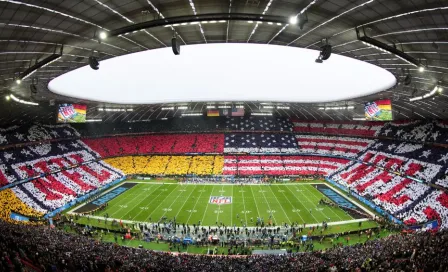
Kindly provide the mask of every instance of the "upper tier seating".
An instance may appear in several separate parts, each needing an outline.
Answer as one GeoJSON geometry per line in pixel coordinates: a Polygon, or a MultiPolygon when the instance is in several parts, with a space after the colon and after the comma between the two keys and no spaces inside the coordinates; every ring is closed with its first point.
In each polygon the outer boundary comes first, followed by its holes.
{"type": "Polygon", "coordinates": [[[4,146],[29,142],[33,142],[45,140],[58,139],[65,139],[69,138],[80,137],[80,135],[72,126],[64,124],[60,125],[48,125],[35,124],[31,125],[23,125],[19,126],[17,125],[5,128],[0,128],[0,146],[4,146]]]}
{"type": "Polygon", "coordinates": [[[155,154],[160,153],[169,154],[202,153],[206,152],[211,153],[222,153],[224,142],[223,140],[224,134],[169,134],[167,135],[153,135],[131,136],[126,136],[99,138],[83,139],[84,142],[103,157],[144,154],[155,154]]]}
{"type": "Polygon", "coordinates": [[[354,158],[358,156],[358,154],[366,149],[376,141],[371,139],[367,139],[348,137],[327,136],[305,135],[296,135],[298,143],[299,152],[302,153],[318,154],[327,155],[340,156],[354,158]]]}
{"type": "Polygon", "coordinates": [[[292,121],[294,126],[293,131],[301,133],[324,134],[336,135],[359,136],[366,136],[373,137],[378,135],[384,123],[380,122],[329,122],[321,121],[307,122],[293,119],[292,121]]]}
{"type": "Polygon", "coordinates": [[[437,120],[431,121],[421,121],[401,121],[387,122],[381,130],[378,136],[388,137],[406,141],[427,142],[432,142],[437,143],[448,144],[448,121],[437,120]]]}

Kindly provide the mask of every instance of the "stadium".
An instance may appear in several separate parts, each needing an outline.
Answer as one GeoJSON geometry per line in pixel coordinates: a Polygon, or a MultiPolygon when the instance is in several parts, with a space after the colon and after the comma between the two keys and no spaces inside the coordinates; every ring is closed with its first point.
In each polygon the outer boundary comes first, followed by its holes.
{"type": "Polygon", "coordinates": [[[1,0],[0,5],[0,113],[0,271],[315,271],[448,271],[448,95],[448,5],[447,1],[339,0],[127,0],[41,1],[33,0],[1,0]]]}

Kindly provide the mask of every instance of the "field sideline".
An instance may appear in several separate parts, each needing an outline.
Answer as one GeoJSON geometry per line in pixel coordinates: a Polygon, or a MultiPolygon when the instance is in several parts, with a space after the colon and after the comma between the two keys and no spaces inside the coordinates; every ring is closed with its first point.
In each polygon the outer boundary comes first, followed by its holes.
{"type": "MultiPolygon", "coordinates": [[[[311,183],[259,185],[233,185],[221,184],[213,185],[169,183],[171,184],[144,182],[136,183],[132,185],[133,181],[128,181],[120,186],[134,186],[108,202],[108,207],[94,215],[103,216],[107,213],[109,217],[124,220],[144,222],[156,222],[163,217],[170,219],[176,218],[177,223],[183,223],[191,225],[200,223],[205,226],[214,226],[221,223],[227,226],[255,226],[258,217],[263,218],[266,224],[270,221],[277,226],[286,223],[290,224],[294,222],[301,224],[319,224],[324,221],[331,222],[339,222],[353,220],[352,216],[340,208],[317,204],[325,196],[311,183]],[[211,204],[214,196],[216,202],[225,202],[229,204],[211,204]]],[[[320,186],[324,186],[322,181],[315,181],[320,186]]]]}

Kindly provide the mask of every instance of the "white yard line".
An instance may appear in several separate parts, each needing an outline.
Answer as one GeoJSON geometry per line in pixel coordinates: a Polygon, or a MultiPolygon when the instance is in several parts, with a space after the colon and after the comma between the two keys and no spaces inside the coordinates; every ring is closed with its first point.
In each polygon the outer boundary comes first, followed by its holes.
{"type": "Polygon", "coordinates": [[[213,190],[216,188],[213,188],[207,201],[206,209],[205,209],[203,217],[201,221],[201,226],[205,218],[206,213],[208,208],[211,204],[209,202],[210,198],[213,194],[213,190]]]}
{"type": "Polygon", "coordinates": [[[242,193],[241,191],[242,195],[243,205],[245,213],[245,214],[246,226],[247,224],[247,210],[245,204],[245,202],[244,191],[245,193],[244,189],[242,193]]]}
{"type": "MultiPolygon", "coordinates": [[[[233,224],[233,204],[234,203],[232,203],[231,208],[231,217],[230,217],[231,219],[230,226],[234,225],[233,224]]],[[[232,202],[233,202],[233,201],[234,199],[234,187],[236,186],[232,186],[232,202]]],[[[246,223],[247,221],[247,216],[246,218],[246,223]]],[[[244,204],[244,200],[243,198],[243,202],[244,204]]]]}
{"type": "MultiPolygon", "coordinates": [[[[288,189],[289,190],[290,190],[293,196],[300,202],[301,202],[301,201],[291,189],[287,187],[288,189]]],[[[311,212],[311,216],[317,221],[315,222],[319,222],[319,220],[317,220],[317,219],[311,212]]],[[[306,208],[305,205],[304,207],[306,208]]],[[[309,211],[304,211],[307,212],[309,211]]]]}
{"type": "Polygon", "coordinates": [[[288,215],[285,211],[282,204],[281,204],[276,196],[273,191],[271,187],[272,186],[268,186],[270,189],[274,197],[281,208],[283,212],[286,216],[286,218],[288,218],[290,226],[291,225],[293,221],[292,222],[288,215]]]}
{"type": "Polygon", "coordinates": [[[251,192],[253,197],[256,208],[257,209],[258,217],[261,218],[261,213],[260,215],[259,209],[257,203],[255,199],[255,197],[253,193],[252,187],[250,187],[251,192]]]}
{"type": "MultiPolygon", "coordinates": [[[[184,194],[180,193],[175,199],[174,201],[171,201],[171,203],[169,207],[166,209],[171,209],[172,206],[175,202],[176,204],[177,199],[184,194]]],[[[169,210],[167,210],[162,214],[161,218],[163,218],[165,215],[169,210]]],[[[172,195],[170,194],[172,193],[180,186],[178,186],[168,195],[172,195]]],[[[159,205],[163,203],[163,200],[159,205]]]]}
{"type": "MultiPolygon", "coordinates": [[[[159,196],[160,196],[160,194],[164,191],[161,191],[156,197],[147,204],[148,207],[150,207],[150,206],[155,199],[159,196]]],[[[138,215],[144,211],[144,209],[140,209],[142,210],[134,216],[133,219],[137,218],[138,215]]],[[[163,186],[160,186],[158,187],[153,191],[155,191],[163,186]]],[[[148,196],[147,196],[145,197],[144,197],[142,201],[140,203],[144,200],[146,200],[148,196]]],[[[129,210],[128,214],[130,212],[129,210]]],[[[136,207],[135,205],[134,207],[136,207]]]]}
{"type": "MultiPolygon", "coordinates": [[[[221,209],[221,204],[218,204],[218,209],[216,222],[219,222],[219,217],[221,209]]],[[[222,186],[220,190],[221,191],[222,191],[224,186],[222,186]]],[[[223,196],[222,192],[220,192],[220,196],[223,196]]]]}
{"type": "MultiPolygon", "coordinates": [[[[136,205],[132,205],[132,207],[127,213],[122,216],[124,218],[126,218],[126,214],[127,216],[132,210],[138,206],[143,202],[150,196],[148,195],[144,196],[146,197],[142,197],[142,198],[136,205]]],[[[142,208],[141,211],[134,216],[133,217],[132,219],[135,219],[143,210],[142,208]]],[[[142,192],[148,192],[143,190],[142,191],[138,196],[139,196],[145,193],[142,192]]],[[[163,186],[158,186],[156,190],[161,187],[163,186]]],[[[150,204],[146,205],[149,206],[149,205],[150,204]]],[[[121,209],[120,207],[119,211],[121,209]]],[[[129,203],[131,203],[130,201],[129,203]]]]}
{"type": "MultiPolygon", "coordinates": [[[[271,207],[268,200],[267,199],[264,193],[264,190],[260,190],[262,191],[262,194],[264,197],[268,206],[268,209],[271,211],[272,211],[271,207]]],[[[278,225],[277,220],[275,218],[274,214],[271,212],[270,213],[270,217],[272,214],[272,217],[274,220],[275,225],[278,225]]]]}
{"type": "MultiPolygon", "coordinates": [[[[164,201],[161,201],[152,211],[146,218],[145,220],[147,221],[152,215],[160,206],[164,201]]],[[[174,192],[176,191],[179,186],[178,184],[166,197],[165,199],[174,192]]],[[[153,200],[154,201],[156,200],[158,196],[160,196],[161,193],[153,200]]]]}
{"type": "MultiPolygon", "coordinates": [[[[290,201],[289,199],[283,191],[283,195],[286,200],[290,203],[291,207],[293,207],[296,211],[297,214],[303,222],[304,222],[303,218],[301,216],[299,211],[295,208],[294,207],[294,206],[290,201]]],[[[288,218],[289,220],[289,217],[288,218]]]]}
{"type": "MultiPolygon", "coordinates": [[[[201,189],[202,190],[201,193],[197,199],[195,204],[192,210],[194,210],[196,207],[198,202],[202,195],[205,190],[201,189]]],[[[190,214],[186,222],[188,224],[189,221],[193,213],[194,212],[190,212],[190,214]]]]}
{"type": "Polygon", "coordinates": [[[180,213],[187,202],[191,196],[193,192],[194,192],[196,188],[194,189],[193,189],[189,196],[188,196],[182,206],[179,210],[175,217],[176,218],[178,218],[179,213],[180,213]]]}

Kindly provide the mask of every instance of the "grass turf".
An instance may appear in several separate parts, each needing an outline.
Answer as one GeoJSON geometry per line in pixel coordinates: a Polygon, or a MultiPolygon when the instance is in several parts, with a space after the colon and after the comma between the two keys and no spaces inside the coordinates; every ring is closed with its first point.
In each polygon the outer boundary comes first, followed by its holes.
{"type": "Polygon", "coordinates": [[[107,208],[95,215],[103,216],[107,212],[110,218],[147,222],[155,222],[164,217],[171,219],[176,218],[177,223],[196,224],[200,221],[202,225],[214,226],[218,222],[230,226],[241,226],[245,224],[249,226],[255,226],[257,217],[262,217],[267,224],[272,214],[272,223],[276,225],[295,222],[302,224],[320,223],[325,220],[330,222],[352,220],[351,216],[339,208],[319,205],[318,201],[324,197],[312,184],[299,184],[245,185],[195,185],[140,183],[110,201],[107,208]],[[219,196],[232,197],[232,204],[209,204],[210,196],[219,196]]]}

